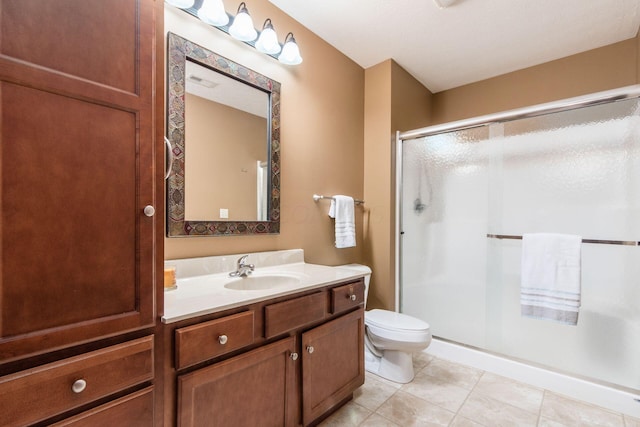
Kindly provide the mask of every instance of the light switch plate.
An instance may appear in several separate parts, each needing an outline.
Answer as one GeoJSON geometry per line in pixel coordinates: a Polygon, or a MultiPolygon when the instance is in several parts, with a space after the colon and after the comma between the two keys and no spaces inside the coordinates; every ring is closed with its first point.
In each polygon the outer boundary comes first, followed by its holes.
{"type": "Polygon", "coordinates": [[[222,219],[228,219],[229,215],[229,210],[227,209],[220,209],[220,212],[219,217],[222,219]]]}

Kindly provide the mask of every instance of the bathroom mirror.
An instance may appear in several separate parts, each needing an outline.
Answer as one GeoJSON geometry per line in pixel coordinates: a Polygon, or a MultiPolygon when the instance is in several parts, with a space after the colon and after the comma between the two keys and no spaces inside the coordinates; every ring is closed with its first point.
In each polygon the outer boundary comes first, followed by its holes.
{"type": "Polygon", "coordinates": [[[279,232],[280,196],[280,173],[279,114],[280,84],[173,33],[168,33],[168,110],[167,125],[173,163],[167,182],[167,233],[168,237],[258,234],[274,234],[279,232]]]}

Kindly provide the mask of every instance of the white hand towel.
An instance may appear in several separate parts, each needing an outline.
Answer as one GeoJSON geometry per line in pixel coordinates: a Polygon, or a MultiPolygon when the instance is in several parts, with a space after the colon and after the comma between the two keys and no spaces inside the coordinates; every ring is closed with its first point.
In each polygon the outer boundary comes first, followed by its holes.
{"type": "Polygon", "coordinates": [[[581,297],[581,244],[582,240],[580,236],[545,233],[523,234],[521,282],[521,314],[524,316],[550,320],[571,325],[577,325],[581,297]]]}
{"type": "Polygon", "coordinates": [[[346,248],[356,246],[354,204],[354,200],[352,197],[340,195],[335,195],[331,201],[329,215],[331,218],[335,218],[335,248],[346,248]]]}

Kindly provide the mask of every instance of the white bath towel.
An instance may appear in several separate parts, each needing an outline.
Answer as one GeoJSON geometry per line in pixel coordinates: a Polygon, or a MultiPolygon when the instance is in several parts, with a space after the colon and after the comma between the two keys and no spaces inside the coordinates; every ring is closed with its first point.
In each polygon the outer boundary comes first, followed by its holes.
{"type": "Polygon", "coordinates": [[[346,248],[356,246],[354,205],[354,200],[352,197],[340,195],[336,195],[332,198],[329,212],[329,216],[335,219],[335,248],[346,248]]]}
{"type": "Polygon", "coordinates": [[[581,244],[582,240],[580,236],[545,233],[523,235],[521,281],[521,314],[524,316],[550,320],[571,325],[576,325],[581,301],[581,244]]]}

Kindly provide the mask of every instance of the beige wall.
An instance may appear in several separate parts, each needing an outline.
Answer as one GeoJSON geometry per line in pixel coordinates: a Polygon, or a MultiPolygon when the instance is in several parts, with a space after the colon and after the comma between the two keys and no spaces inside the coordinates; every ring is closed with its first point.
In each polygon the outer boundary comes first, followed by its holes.
{"type": "Polygon", "coordinates": [[[634,38],[622,42],[489,79],[434,94],[432,124],[441,123],[527,106],[635,84],[638,80],[638,39],[634,38]]]}
{"type": "Polygon", "coordinates": [[[185,96],[185,140],[188,141],[185,153],[185,220],[220,220],[220,209],[228,209],[228,218],[234,220],[257,220],[257,161],[267,162],[267,119],[188,93],[185,96]]]}
{"type": "MultiPolygon", "coordinates": [[[[165,238],[165,259],[297,248],[304,249],[307,262],[331,265],[362,261],[363,235],[358,232],[356,248],[338,249],[334,247],[333,222],[327,215],[329,205],[327,201],[313,202],[312,194],[344,194],[363,199],[364,70],[332,47],[286,15],[266,0],[253,0],[247,5],[256,27],[260,27],[266,18],[271,18],[281,41],[288,31],[292,31],[300,47],[304,62],[297,66],[286,66],[233,39],[229,36],[170,6],[165,6],[165,30],[182,36],[267,76],[281,83],[281,155],[282,177],[281,234],[269,236],[165,238]]],[[[362,231],[362,215],[357,215],[357,230],[362,231]]]]}
{"type": "Polygon", "coordinates": [[[371,267],[373,272],[368,297],[367,308],[381,308],[394,288],[388,286],[391,262],[389,257],[392,234],[391,225],[391,165],[390,161],[392,144],[391,117],[391,61],[386,61],[365,71],[365,113],[364,146],[364,195],[366,203],[364,226],[364,262],[371,267]]]}
{"type": "Polygon", "coordinates": [[[636,47],[635,51],[636,59],[636,83],[640,82],[640,32],[639,32],[635,39],[635,43],[636,47]]]}
{"type": "Polygon", "coordinates": [[[373,270],[369,295],[368,308],[379,308],[394,309],[395,293],[395,158],[395,130],[407,130],[427,125],[430,112],[431,93],[408,73],[391,59],[365,70],[365,196],[367,203],[367,210],[364,223],[365,247],[364,260],[373,270]]]}

